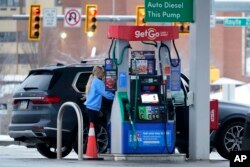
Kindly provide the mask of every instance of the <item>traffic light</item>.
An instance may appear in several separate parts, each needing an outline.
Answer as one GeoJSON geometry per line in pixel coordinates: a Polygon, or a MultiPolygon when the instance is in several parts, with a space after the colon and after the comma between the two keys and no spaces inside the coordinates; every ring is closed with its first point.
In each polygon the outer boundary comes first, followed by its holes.
{"type": "Polygon", "coordinates": [[[30,11],[29,20],[28,39],[31,40],[40,40],[41,20],[40,16],[41,12],[41,8],[40,5],[36,4],[34,4],[30,6],[30,11]]]}
{"type": "Polygon", "coordinates": [[[145,18],[145,10],[144,6],[136,6],[136,25],[139,26],[145,26],[146,25],[145,18]]]}
{"type": "Polygon", "coordinates": [[[219,69],[214,67],[215,66],[210,66],[210,83],[212,83],[220,78],[220,70],[219,69]]]}
{"type": "Polygon", "coordinates": [[[179,27],[179,33],[182,34],[189,34],[190,32],[190,23],[188,22],[174,22],[173,25],[179,27]]]}
{"type": "Polygon", "coordinates": [[[96,31],[97,25],[96,14],[97,16],[97,5],[95,4],[87,4],[86,7],[86,12],[85,27],[85,33],[90,34],[88,33],[93,33],[93,35],[96,31]]]}

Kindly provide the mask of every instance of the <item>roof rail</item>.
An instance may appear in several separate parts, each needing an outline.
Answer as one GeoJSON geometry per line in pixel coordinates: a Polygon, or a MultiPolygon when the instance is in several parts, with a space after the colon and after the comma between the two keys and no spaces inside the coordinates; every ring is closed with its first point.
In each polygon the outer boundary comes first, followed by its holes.
{"type": "Polygon", "coordinates": [[[104,64],[90,63],[91,64],[83,63],[76,63],[74,64],[70,64],[66,66],[69,67],[75,67],[73,66],[78,67],[90,67],[97,66],[101,66],[104,64]]]}
{"type": "Polygon", "coordinates": [[[47,67],[60,66],[66,66],[62,63],[58,63],[54,64],[48,64],[43,66],[43,67],[47,67]]]}
{"type": "Polygon", "coordinates": [[[106,59],[104,58],[97,58],[93,59],[85,59],[80,62],[84,62],[85,64],[85,62],[98,61],[104,61],[106,59]]]}
{"type": "Polygon", "coordinates": [[[64,64],[62,63],[57,63],[56,66],[64,66],[64,64]]]}

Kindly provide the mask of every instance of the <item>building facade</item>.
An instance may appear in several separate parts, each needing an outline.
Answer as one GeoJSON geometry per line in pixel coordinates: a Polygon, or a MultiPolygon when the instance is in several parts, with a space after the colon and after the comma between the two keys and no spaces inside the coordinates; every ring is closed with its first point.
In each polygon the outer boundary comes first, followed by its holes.
{"type": "MultiPolygon", "coordinates": [[[[133,25],[136,23],[100,22],[97,23],[97,32],[93,37],[89,38],[84,33],[84,23],[82,20],[80,28],[72,28],[64,27],[64,20],[58,20],[56,28],[48,28],[42,27],[41,40],[37,42],[27,40],[27,20],[0,20],[0,57],[1,67],[5,73],[12,73],[23,74],[27,73],[29,69],[39,67],[47,64],[62,63],[78,63],[94,54],[95,58],[107,57],[111,41],[110,39],[107,39],[107,29],[110,24],[122,24],[133,25]],[[66,38],[61,37],[62,33],[68,34],[66,38]]],[[[221,76],[232,78],[246,82],[250,82],[249,58],[250,56],[248,44],[249,36],[249,29],[240,27],[225,27],[222,25],[217,25],[211,29],[211,50],[210,65],[220,70],[221,76]]],[[[114,0],[85,0],[80,1],[58,0],[43,1],[41,0],[0,0],[0,16],[9,16],[17,14],[27,14],[29,10],[29,5],[33,3],[40,3],[43,8],[48,7],[57,8],[57,15],[64,14],[65,8],[77,7],[82,9],[82,14],[85,15],[85,5],[89,3],[98,5],[98,15],[135,15],[136,10],[136,5],[143,5],[144,0],[128,0],[124,1],[114,0]]],[[[188,75],[189,71],[189,35],[181,35],[176,43],[182,62],[182,72],[188,75]]],[[[217,16],[244,16],[247,14],[241,13],[235,13],[217,12],[217,16]]],[[[143,45],[131,42],[132,48],[137,48],[142,50],[148,47],[143,45]]]]}

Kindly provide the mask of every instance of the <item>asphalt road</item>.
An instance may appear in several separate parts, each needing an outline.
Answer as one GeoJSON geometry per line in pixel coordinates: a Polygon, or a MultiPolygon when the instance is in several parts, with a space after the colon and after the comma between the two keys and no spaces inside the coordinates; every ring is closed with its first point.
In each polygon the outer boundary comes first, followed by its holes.
{"type": "Polygon", "coordinates": [[[222,158],[215,152],[211,153],[210,160],[206,161],[189,161],[191,160],[183,161],[159,161],[153,160],[147,161],[116,161],[110,160],[96,161],[90,160],[92,161],[83,160],[78,162],[77,155],[73,152],[65,158],[61,160],[53,159],[49,159],[45,158],[38,153],[35,148],[27,148],[23,146],[12,145],[8,146],[0,146],[0,167],[51,167],[49,166],[58,167],[114,167],[118,166],[121,167],[149,167],[153,166],[162,167],[202,167],[229,167],[229,161],[222,158]]]}

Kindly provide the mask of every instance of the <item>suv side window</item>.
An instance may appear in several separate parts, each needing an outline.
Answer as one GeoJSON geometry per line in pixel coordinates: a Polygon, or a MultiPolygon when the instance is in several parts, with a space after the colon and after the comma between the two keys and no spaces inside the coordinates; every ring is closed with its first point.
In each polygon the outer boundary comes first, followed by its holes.
{"type": "Polygon", "coordinates": [[[172,91],[171,94],[175,104],[180,105],[186,105],[186,100],[187,94],[189,90],[189,81],[187,77],[183,74],[181,74],[181,90],[179,91],[172,91]]]}
{"type": "Polygon", "coordinates": [[[174,103],[180,105],[185,105],[185,96],[183,90],[182,89],[179,91],[172,91],[171,94],[172,98],[174,103]]]}
{"type": "Polygon", "coordinates": [[[89,77],[91,73],[92,72],[81,72],[77,73],[77,74],[73,82],[73,88],[74,88],[76,92],[80,93],[84,93],[85,91],[86,85],[88,81],[89,77]]]}

